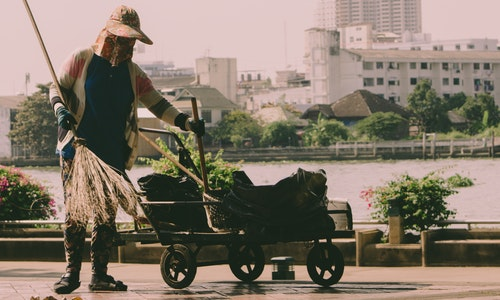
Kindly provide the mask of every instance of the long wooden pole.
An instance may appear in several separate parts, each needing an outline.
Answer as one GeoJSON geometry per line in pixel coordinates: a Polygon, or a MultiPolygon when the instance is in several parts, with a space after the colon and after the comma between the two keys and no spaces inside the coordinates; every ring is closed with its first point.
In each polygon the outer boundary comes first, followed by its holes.
{"type": "Polygon", "coordinates": [[[44,43],[40,33],[31,10],[28,4],[27,0],[23,0],[25,6],[31,21],[33,27],[39,42],[40,46],[42,49],[43,53],[51,74],[52,79],[57,89],[59,95],[63,100],[63,95],[61,92],[60,86],[56,75],[52,64],[44,43]]]}
{"type": "MultiPolygon", "coordinates": [[[[58,93],[59,97],[62,99],[63,103],[66,103],[56,74],[54,70],[53,65],[41,35],[31,10],[27,1],[28,0],[23,0],[26,9],[34,30],[45,58],[47,64],[54,84],[58,93]]],[[[71,130],[76,139],[77,138],[75,126],[71,125],[71,130]]],[[[81,138],[80,141],[81,143],[85,143],[81,138]]]]}
{"type": "MultiPolygon", "coordinates": [[[[197,136],[197,141],[200,159],[200,165],[202,173],[203,180],[205,192],[208,192],[209,190],[208,180],[207,175],[205,158],[202,137],[198,135],[197,136]]],[[[199,118],[197,106],[197,102],[195,97],[192,97],[191,100],[193,117],[195,121],[199,121],[199,118]]]]}

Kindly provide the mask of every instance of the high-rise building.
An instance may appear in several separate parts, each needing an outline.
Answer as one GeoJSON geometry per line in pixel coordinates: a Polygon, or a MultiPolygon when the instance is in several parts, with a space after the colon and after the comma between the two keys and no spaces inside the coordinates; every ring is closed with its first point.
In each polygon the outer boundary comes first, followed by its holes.
{"type": "Polygon", "coordinates": [[[315,14],[317,27],[330,30],[365,23],[371,23],[374,31],[381,32],[391,32],[400,35],[407,31],[414,33],[420,33],[422,30],[422,19],[421,0],[318,0],[318,5],[315,14]]]}
{"type": "Polygon", "coordinates": [[[317,0],[317,6],[314,14],[315,20],[315,26],[322,29],[333,30],[337,29],[336,19],[335,12],[336,12],[335,8],[336,0],[317,0]]]}

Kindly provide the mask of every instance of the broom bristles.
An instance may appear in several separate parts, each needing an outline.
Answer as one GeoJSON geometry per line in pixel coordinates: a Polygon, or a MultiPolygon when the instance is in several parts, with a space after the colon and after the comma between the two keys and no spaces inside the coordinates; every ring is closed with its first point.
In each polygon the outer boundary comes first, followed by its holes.
{"type": "Polygon", "coordinates": [[[93,216],[98,225],[109,220],[110,216],[109,209],[116,211],[118,205],[128,214],[135,218],[138,216],[138,195],[133,184],[129,181],[117,171],[104,162],[85,146],[81,145],[76,145],[76,151],[69,177],[66,183],[66,208],[72,220],[81,223],[85,223],[93,216]]]}

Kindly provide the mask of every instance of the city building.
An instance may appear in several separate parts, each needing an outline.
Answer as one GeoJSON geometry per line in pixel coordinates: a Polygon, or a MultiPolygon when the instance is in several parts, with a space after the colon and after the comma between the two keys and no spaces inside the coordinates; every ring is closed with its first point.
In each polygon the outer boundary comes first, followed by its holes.
{"type": "Polygon", "coordinates": [[[205,57],[196,59],[196,69],[197,83],[200,85],[205,85],[217,89],[226,98],[235,103],[237,103],[237,62],[236,58],[222,58],[205,57]]]}
{"type": "Polygon", "coordinates": [[[315,16],[316,27],[330,30],[358,24],[369,23],[373,26],[373,30],[380,32],[390,32],[401,36],[406,31],[414,33],[418,33],[422,31],[422,19],[421,0],[318,0],[315,16]]]}
{"type": "Polygon", "coordinates": [[[340,54],[340,33],[337,31],[317,28],[306,29],[304,61],[306,77],[310,82],[310,104],[329,104],[334,102],[344,95],[339,96],[342,89],[339,85],[341,81],[338,77],[342,76],[340,73],[340,66],[338,61],[333,58],[338,58],[340,54]]]}
{"type": "Polygon", "coordinates": [[[25,99],[26,101],[26,96],[22,95],[20,96],[0,96],[0,158],[10,158],[14,156],[17,156],[16,149],[13,149],[11,141],[8,135],[12,127],[12,123],[19,108],[19,106],[25,99]]]}
{"type": "Polygon", "coordinates": [[[172,62],[155,61],[153,62],[144,62],[138,63],[147,75],[151,77],[175,77],[190,76],[194,76],[194,68],[176,68],[172,62]]]}
{"type": "Polygon", "coordinates": [[[198,110],[199,116],[205,120],[207,128],[214,127],[217,122],[221,121],[224,116],[230,112],[239,108],[236,104],[222,94],[218,89],[212,87],[197,85],[199,86],[188,86],[179,91],[175,97],[171,102],[173,105],[182,111],[192,114],[192,107],[191,98],[195,97],[197,100],[198,110]]]}
{"type": "Polygon", "coordinates": [[[405,106],[407,97],[413,90],[420,79],[429,79],[438,96],[446,98],[457,93],[462,92],[469,96],[485,93],[492,95],[498,103],[500,99],[500,91],[495,88],[495,82],[500,82],[500,51],[445,51],[423,50],[377,50],[339,49],[337,36],[339,32],[318,29],[308,29],[309,43],[309,48],[305,56],[305,61],[310,74],[312,99],[314,104],[329,104],[358,89],[365,89],[395,103],[405,106]]]}

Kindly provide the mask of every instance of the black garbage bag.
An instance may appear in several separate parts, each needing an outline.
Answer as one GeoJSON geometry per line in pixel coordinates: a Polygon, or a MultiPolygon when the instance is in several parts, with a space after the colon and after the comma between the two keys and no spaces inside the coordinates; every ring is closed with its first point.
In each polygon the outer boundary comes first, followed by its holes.
{"type": "MultiPolygon", "coordinates": [[[[191,178],[185,176],[177,177],[157,173],[153,173],[138,179],[138,184],[140,188],[145,194],[147,201],[203,201],[202,193],[199,191],[198,186],[191,178]]],[[[145,213],[153,224],[162,229],[181,230],[210,231],[207,222],[205,211],[202,205],[174,205],[167,204],[163,205],[152,205],[144,206],[145,213]]]]}
{"type": "Polygon", "coordinates": [[[243,171],[238,171],[233,173],[234,184],[230,192],[224,199],[225,206],[231,211],[246,221],[254,230],[263,231],[283,231],[283,229],[291,231],[335,231],[335,226],[333,220],[328,214],[326,193],[327,189],[325,172],[321,170],[313,172],[299,168],[296,172],[272,185],[255,186],[243,171]]]}

